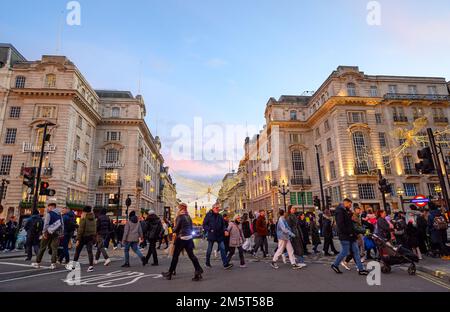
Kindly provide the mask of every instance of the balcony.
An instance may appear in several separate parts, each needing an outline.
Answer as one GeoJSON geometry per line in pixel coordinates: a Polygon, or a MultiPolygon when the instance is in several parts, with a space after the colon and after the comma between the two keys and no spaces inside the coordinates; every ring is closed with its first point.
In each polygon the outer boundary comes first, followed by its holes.
{"type": "Polygon", "coordinates": [[[434,122],[437,123],[443,123],[448,124],[448,118],[446,117],[434,116],[436,117],[433,117],[434,122]]]}
{"type": "Polygon", "coordinates": [[[394,122],[408,122],[408,117],[404,116],[398,116],[394,115],[393,118],[394,122]]]}
{"type": "Polygon", "coordinates": [[[354,174],[357,175],[362,175],[375,176],[378,174],[377,169],[378,168],[373,168],[366,165],[356,165],[354,168],[354,174]]]}
{"type": "MultiPolygon", "coordinates": [[[[51,166],[47,166],[49,167],[42,167],[41,171],[41,175],[44,177],[51,177],[53,173],[53,167],[51,166]]],[[[20,170],[20,175],[23,176],[23,171],[25,168],[25,167],[22,163],[21,172],[20,170]]],[[[36,172],[37,174],[37,168],[35,168],[36,172]]]]}
{"type": "Polygon", "coordinates": [[[411,168],[405,168],[404,170],[404,174],[409,175],[416,175],[418,174],[416,170],[411,168]]]}
{"type": "Polygon", "coordinates": [[[407,94],[391,93],[387,93],[384,97],[385,100],[420,100],[441,101],[450,101],[450,96],[446,95],[439,95],[419,94],[407,94]]]}
{"type": "Polygon", "coordinates": [[[75,155],[74,157],[76,161],[80,161],[84,163],[87,163],[88,162],[88,158],[86,154],[84,154],[79,150],[75,150],[75,155]]]}
{"type": "Polygon", "coordinates": [[[98,186],[103,187],[117,187],[121,186],[121,179],[113,179],[115,180],[109,179],[103,179],[101,177],[98,181],[98,186]]]}
{"type": "Polygon", "coordinates": [[[305,186],[311,186],[312,184],[311,179],[309,178],[291,178],[291,185],[298,186],[298,185],[305,186]]]}
{"type": "Polygon", "coordinates": [[[124,164],[123,163],[119,161],[111,162],[103,161],[99,161],[99,167],[100,169],[104,168],[111,169],[123,168],[124,166],[124,164]]]}
{"type": "MultiPolygon", "coordinates": [[[[32,152],[39,153],[41,150],[41,145],[33,145],[33,143],[27,142],[23,142],[22,147],[22,151],[23,153],[32,152]]],[[[56,146],[52,144],[46,144],[44,148],[44,152],[50,153],[54,153],[56,150],[56,146]]]]}

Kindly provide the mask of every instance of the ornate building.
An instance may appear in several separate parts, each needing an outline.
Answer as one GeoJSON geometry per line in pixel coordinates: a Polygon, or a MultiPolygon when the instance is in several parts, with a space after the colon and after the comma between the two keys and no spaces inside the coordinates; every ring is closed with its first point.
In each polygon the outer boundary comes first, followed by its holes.
{"type": "MultiPolygon", "coordinates": [[[[144,120],[146,112],[143,98],[139,95],[135,97],[128,91],[94,90],[72,62],[63,56],[44,56],[39,61],[26,61],[11,45],[0,45],[0,54],[5,55],[4,49],[9,50],[10,61],[0,69],[1,88],[0,125],[1,145],[0,160],[0,177],[10,181],[1,204],[8,209],[3,212],[2,217],[13,214],[22,216],[30,214],[31,197],[23,183],[22,168],[38,166],[43,130],[38,126],[47,121],[56,125],[49,127],[50,139],[46,144],[43,163],[42,180],[50,183],[51,188],[56,190],[55,199],[60,206],[66,205],[79,211],[86,203],[98,208],[107,207],[112,215],[123,215],[125,208],[124,201],[129,194],[132,200],[131,210],[154,209],[162,216],[162,205],[158,205],[158,197],[160,185],[160,169],[164,161],[160,152],[161,144],[158,137],[154,138],[144,120]],[[119,190],[121,195],[117,201],[119,190]]],[[[41,195],[39,199],[41,209],[47,198],[41,195]]]]}
{"type": "Polygon", "coordinates": [[[419,194],[436,196],[435,186],[438,182],[437,175],[421,175],[416,172],[414,164],[418,162],[417,150],[426,146],[426,128],[430,127],[440,133],[438,140],[442,143],[445,158],[450,162],[450,151],[447,144],[448,120],[450,99],[448,85],[445,78],[421,77],[381,76],[366,75],[357,67],[340,66],[326,80],[313,95],[299,96],[281,96],[279,100],[269,99],[265,112],[266,125],[260,133],[245,141],[245,155],[241,162],[244,172],[248,209],[253,210],[263,209],[274,210],[284,206],[283,198],[278,191],[283,181],[290,191],[286,199],[287,204],[292,204],[299,208],[313,209],[313,196],[320,196],[316,151],[318,152],[326,197],[330,195],[333,207],[347,196],[365,207],[379,208],[381,204],[381,194],[378,189],[377,168],[381,170],[392,186],[392,194],[388,195],[388,201],[395,210],[400,206],[399,194],[404,194],[405,200],[419,194]]]}

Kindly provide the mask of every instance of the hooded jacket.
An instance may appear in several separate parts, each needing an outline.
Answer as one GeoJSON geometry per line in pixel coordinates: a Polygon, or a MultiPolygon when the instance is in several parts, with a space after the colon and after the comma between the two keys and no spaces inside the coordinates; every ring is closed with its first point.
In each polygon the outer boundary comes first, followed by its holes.
{"type": "Polygon", "coordinates": [[[146,223],[146,230],[147,228],[146,234],[146,238],[149,240],[156,240],[160,239],[163,233],[163,227],[160,218],[155,214],[150,214],[152,215],[148,215],[145,221],[146,223]]]}
{"type": "Polygon", "coordinates": [[[96,224],[97,232],[98,234],[104,236],[108,235],[113,231],[112,226],[112,224],[110,218],[104,214],[100,214],[97,219],[97,226],[96,224]]]}
{"type": "Polygon", "coordinates": [[[125,225],[124,231],[123,238],[122,240],[126,242],[138,242],[140,238],[143,238],[143,233],[141,225],[138,221],[138,217],[133,215],[125,225]]]}
{"type": "Polygon", "coordinates": [[[94,214],[91,211],[90,213],[86,213],[85,217],[80,219],[80,223],[77,234],[77,240],[81,240],[82,238],[89,237],[96,235],[96,222],[94,214]]]}
{"type": "Polygon", "coordinates": [[[344,204],[341,204],[336,208],[335,213],[335,217],[337,229],[339,240],[346,241],[352,241],[356,240],[356,236],[354,232],[353,226],[353,222],[349,211],[342,205],[344,204]]]}

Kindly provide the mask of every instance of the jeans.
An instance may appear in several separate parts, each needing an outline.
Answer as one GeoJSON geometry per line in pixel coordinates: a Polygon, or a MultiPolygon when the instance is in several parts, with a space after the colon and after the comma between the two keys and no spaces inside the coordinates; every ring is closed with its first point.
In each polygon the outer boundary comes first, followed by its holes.
{"type": "Polygon", "coordinates": [[[141,259],[144,257],[139,248],[138,247],[138,242],[125,242],[125,247],[124,251],[125,257],[125,263],[129,264],[129,253],[130,247],[136,255],[141,259]]]}
{"type": "Polygon", "coordinates": [[[82,237],[77,247],[76,248],[74,259],[73,259],[75,262],[78,261],[80,254],[84,246],[86,245],[87,253],[88,253],[89,265],[93,267],[93,251],[92,251],[95,238],[94,236],[89,236],[87,237],[82,237]]]}
{"type": "Polygon", "coordinates": [[[32,240],[27,240],[26,245],[26,249],[27,259],[31,259],[33,255],[33,250],[36,256],[39,254],[40,246],[39,242],[35,242],[34,239],[30,239],[32,240]]]}
{"type": "Polygon", "coordinates": [[[364,270],[364,268],[361,262],[358,244],[357,243],[356,241],[340,240],[341,246],[341,250],[334,263],[334,265],[338,267],[343,260],[350,254],[350,249],[352,250],[354,259],[358,269],[360,271],[364,270]]]}
{"type": "Polygon", "coordinates": [[[214,242],[216,242],[218,243],[218,247],[220,251],[222,261],[224,266],[227,266],[228,264],[227,257],[225,249],[225,246],[223,241],[208,241],[208,244],[206,256],[206,263],[209,264],[210,264],[210,260],[214,242]]]}
{"type": "Polygon", "coordinates": [[[97,249],[95,257],[96,260],[99,260],[101,253],[106,261],[109,257],[106,250],[107,247],[104,247],[108,244],[109,246],[109,234],[105,234],[101,235],[98,235],[97,240],[97,249]]]}
{"type": "Polygon", "coordinates": [[[62,245],[63,250],[59,260],[62,262],[63,258],[64,259],[67,264],[70,260],[69,251],[69,243],[73,235],[72,233],[66,233],[63,238],[62,245]]]}
{"type": "Polygon", "coordinates": [[[150,239],[149,242],[149,248],[146,257],[146,261],[147,263],[152,255],[153,257],[153,264],[158,264],[158,261],[156,247],[157,239],[150,239]]]}
{"type": "Polygon", "coordinates": [[[244,248],[243,250],[242,246],[237,247],[229,247],[229,251],[227,259],[228,264],[230,262],[232,258],[235,253],[235,249],[237,248],[238,250],[240,260],[240,264],[243,265],[245,265],[244,252],[244,248]]]}
{"type": "Polygon", "coordinates": [[[45,252],[47,248],[51,248],[52,252],[51,258],[51,262],[52,264],[56,264],[57,260],[57,252],[59,244],[59,235],[57,234],[49,234],[47,238],[45,240],[44,238],[41,240],[39,252],[36,259],[36,262],[39,263],[41,262],[45,252]]]}
{"type": "Polygon", "coordinates": [[[9,236],[7,239],[6,245],[6,249],[10,250],[14,250],[15,249],[16,241],[16,236],[9,236]]]}
{"type": "MultiPolygon", "coordinates": [[[[193,264],[196,273],[202,273],[203,271],[196,256],[195,256],[193,251],[194,247],[193,239],[189,240],[184,240],[177,238],[175,242],[174,249],[174,251],[169,270],[169,272],[174,273],[176,269],[178,262],[179,256],[182,250],[184,249],[193,264]]],[[[211,245],[211,250],[212,248],[212,243],[211,245]]]]}

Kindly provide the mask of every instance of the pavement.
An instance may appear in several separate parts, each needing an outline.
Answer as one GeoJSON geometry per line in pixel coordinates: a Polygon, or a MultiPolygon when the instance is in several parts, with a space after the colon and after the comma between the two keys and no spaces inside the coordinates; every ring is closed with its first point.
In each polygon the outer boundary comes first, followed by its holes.
{"type": "MultiPolygon", "coordinates": [[[[205,268],[206,242],[197,239],[195,253],[205,271],[202,282],[192,282],[193,268],[187,256],[181,256],[177,270],[177,275],[170,281],[163,279],[160,273],[168,269],[171,259],[160,250],[160,266],[154,267],[149,265],[144,267],[132,252],[131,268],[121,268],[123,261],[123,250],[108,250],[113,263],[106,267],[101,262],[95,266],[95,272],[87,273],[87,256],[84,251],[80,259],[81,268],[71,272],[67,271],[63,266],[58,266],[56,270],[49,270],[49,255],[45,256],[41,269],[33,269],[29,262],[24,262],[23,251],[13,255],[0,254],[0,291],[7,292],[55,291],[74,292],[110,291],[117,292],[137,291],[148,292],[183,292],[187,291],[198,292],[250,292],[254,291],[273,292],[307,292],[336,291],[343,292],[352,291],[395,292],[399,291],[418,292],[450,292],[450,284],[441,278],[418,270],[417,275],[411,276],[406,272],[407,266],[394,266],[391,274],[380,274],[380,285],[370,286],[365,276],[358,276],[355,266],[339,275],[330,270],[330,264],[335,257],[311,256],[306,257],[307,267],[299,270],[292,270],[290,264],[283,264],[280,258],[278,271],[270,267],[271,258],[261,259],[246,255],[247,268],[240,268],[238,258],[233,259],[235,266],[229,270],[224,270],[219,259],[212,259],[212,269],[205,268]],[[3,258],[6,256],[17,256],[13,258],[3,258]]],[[[271,243],[269,248],[272,252],[275,246],[271,243]]],[[[429,266],[436,265],[430,262],[429,266]]]]}

